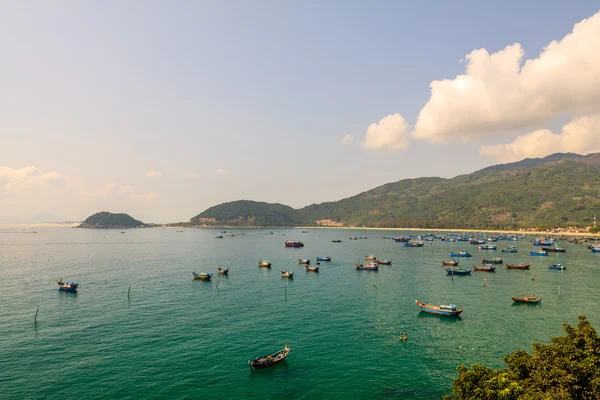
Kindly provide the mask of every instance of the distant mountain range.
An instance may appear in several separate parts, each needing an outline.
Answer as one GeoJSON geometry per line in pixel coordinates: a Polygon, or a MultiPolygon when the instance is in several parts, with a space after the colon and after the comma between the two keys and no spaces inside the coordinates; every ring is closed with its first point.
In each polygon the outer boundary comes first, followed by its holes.
{"type": "Polygon", "coordinates": [[[600,219],[600,153],[585,156],[569,153],[557,153],[543,158],[527,159],[514,163],[491,166],[475,172],[449,179],[434,177],[407,179],[387,184],[342,200],[311,205],[297,210],[283,204],[273,204],[244,200],[234,201],[211,207],[190,220],[190,225],[212,227],[276,227],[310,225],[384,227],[502,229],[523,228],[549,228],[567,226],[590,226],[597,215],[600,219]]]}
{"type": "Polygon", "coordinates": [[[50,213],[41,213],[36,215],[29,218],[0,217],[0,223],[18,224],[27,223],[50,223],[69,222],[73,222],[68,218],[50,213]]]}

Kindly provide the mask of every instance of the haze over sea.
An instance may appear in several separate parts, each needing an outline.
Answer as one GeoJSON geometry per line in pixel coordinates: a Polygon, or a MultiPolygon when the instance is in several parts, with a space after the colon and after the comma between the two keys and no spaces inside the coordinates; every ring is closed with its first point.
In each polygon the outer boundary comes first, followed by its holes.
{"type": "MultiPolygon", "coordinates": [[[[45,227],[36,229],[0,228],[0,276],[4,284],[0,296],[0,398],[73,398],[153,398],[346,399],[431,399],[449,393],[457,364],[478,362],[494,367],[502,366],[502,356],[517,349],[530,350],[532,341],[547,342],[550,337],[562,334],[562,322],[575,323],[578,314],[585,314],[594,326],[600,326],[600,310],[596,303],[600,284],[597,276],[600,254],[592,254],[585,246],[560,243],[568,252],[547,257],[529,257],[529,240],[517,242],[518,254],[480,251],[467,243],[426,243],[424,248],[408,248],[383,237],[397,232],[332,229],[309,229],[305,235],[298,229],[268,230],[229,230],[224,239],[215,239],[220,230],[187,229],[180,232],[172,229],[94,230],[45,227]],[[531,262],[532,271],[505,270],[501,265],[494,274],[475,271],[468,277],[447,277],[440,260],[449,258],[449,250],[468,250],[474,257],[460,262],[463,267],[479,262],[481,257],[502,256],[507,262],[531,262]],[[250,373],[247,360],[281,349],[287,340],[293,348],[287,361],[275,368],[250,373]],[[420,314],[414,299],[434,303],[456,303],[464,309],[461,318],[450,319],[420,314]],[[354,270],[354,263],[370,253],[395,261],[376,272],[354,270]],[[308,273],[297,262],[298,258],[332,255],[332,263],[321,263],[321,273],[308,273]],[[542,305],[514,305],[509,296],[530,293],[543,296],[542,305]],[[55,282],[61,278],[81,283],[78,294],[59,293],[55,282]],[[193,280],[191,272],[209,271],[215,273],[212,283],[193,280]],[[284,240],[302,240],[306,246],[301,249],[285,249],[284,240]],[[274,263],[271,270],[259,269],[256,262],[263,257],[274,263]],[[557,262],[567,265],[567,271],[549,271],[546,265],[557,262]],[[230,276],[219,278],[215,269],[222,264],[230,268],[230,276]],[[294,280],[282,280],[279,270],[294,270],[294,280]],[[366,240],[348,241],[349,236],[368,235],[366,240]],[[38,304],[40,308],[37,324],[33,320],[38,304]],[[409,340],[398,340],[403,331],[409,340]]],[[[509,244],[500,240],[498,248],[509,244]]]]}

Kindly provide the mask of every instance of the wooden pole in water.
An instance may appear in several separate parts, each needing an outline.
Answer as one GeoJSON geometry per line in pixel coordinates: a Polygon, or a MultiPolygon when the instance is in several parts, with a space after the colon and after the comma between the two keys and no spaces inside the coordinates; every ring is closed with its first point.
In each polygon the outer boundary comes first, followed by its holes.
{"type": "Polygon", "coordinates": [[[130,298],[130,294],[131,286],[129,286],[128,291],[128,300],[130,298]]]}
{"type": "Polygon", "coordinates": [[[532,271],[532,281],[534,281],[535,277],[534,278],[534,274],[532,271]]]}
{"type": "Polygon", "coordinates": [[[216,284],[216,288],[218,289],[218,286],[221,278],[219,276],[219,278],[216,284]]]}
{"type": "Polygon", "coordinates": [[[286,281],[284,288],[285,301],[289,300],[287,298],[287,283],[286,281]]]}
{"type": "Polygon", "coordinates": [[[487,278],[484,278],[484,287],[487,287],[487,278]]]}
{"type": "Polygon", "coordinates": [[[560,286],[558,286],[558,294],[560,298],[561,295],[560,286]]]}
{"type": "Polygon", "coordinates": [[[34,319],[34,323],[37,324],[37,318],[39,310],[39,306],[38,305],[34,319]]]}

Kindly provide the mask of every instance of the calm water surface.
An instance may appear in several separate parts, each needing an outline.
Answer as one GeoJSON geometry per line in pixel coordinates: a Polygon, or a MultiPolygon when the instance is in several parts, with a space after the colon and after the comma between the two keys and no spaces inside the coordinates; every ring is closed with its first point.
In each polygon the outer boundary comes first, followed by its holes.
{"type": "Polygon", "coordinates": [[[563,244],[568,253],[530,258],[528,241],[517,242],[519,254],[480,251],[467,243],[426,243],[425,248],[409,248],[382,238],[399,232],[346,230],[340,229],[274,230],[272,236],[261,230],[235,230],[235,236],[217,240],[218,230],[188,230],[146,229],[126,231],[37,228],[37,235],[31,229],[0,228],[0,360],[0,398],[30,398],[63,399],[67,396],[83,398],[262,399],[390,399],[433,399],[449,392],[457,364],[480,362],[496,368],[502,365],[502,355],[518,349],[530,350],[532,341],[546,341],[562,332],[561,322],[575,323],[578,314],[585,314],[596,327],[600,328],[600,310],[597,306],[599,286],[600,254],[593,254],[582,245],[563,244]],[[449,250],[470,250],[475,257],[461,262],[467,267],[482,257],[503,256],[507,262],[531,261],[532,271],[497,269],[498,273],[473,272],[472,276],[449,278],[439,262],[448,258],[449,250]],[[281,349],[287,339],[294,349],[284,364],[271,369],[250,373],[246,360],[281,349]],[[465,309],[460,319],[448,319],[420,314],[413,300],[418,299],[436,304],[453,302],[465,309]],[[393,266],[381,266],[379,272],[354,271],[354,263],[369,253],[393,259],[393,266]],[[296,258],[332,255],[333,263],[322,263],[321,273],[306,273],[296,258]],[[230,267],[230,276],[208,282],[192,280],[191,272],[215,271],[219,264],[230,267]],[[534,293],[544,298],[542,306],[514,305],[509,295],[534,293]],[[60,293],[55,286],[60,277],[81,283],[78,294],[60,293]],[[283,240],[302,240],[306,246],[301,249],[285,249],[283,240]],[[258,269],[256,262],[262,257],[274,262],[271,270],[258,269]],[[568,266],[566,271],[549,271],[546,265],[559,261],[568,266]],[[280,269],[296,271],[294,280],[281,280],[280,269]],[[368,235],[366,240],[348,241],[353,236],[368,235]],[[402,331],[409,337],[406,342],[398,340],[402,331]],[[38,324],[32,322],[39,304],[38,324]],[[332,239],[344,239],[343,243],[332,243],[332,239]]]}

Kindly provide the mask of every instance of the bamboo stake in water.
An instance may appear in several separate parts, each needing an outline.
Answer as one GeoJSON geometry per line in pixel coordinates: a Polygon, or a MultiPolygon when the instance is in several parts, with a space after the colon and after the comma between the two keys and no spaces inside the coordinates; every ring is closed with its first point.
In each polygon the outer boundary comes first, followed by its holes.
{"type": "Polygon", "coordinates": [[[487,278],[484,278],[484,287],[487,287],[487,278]]]}
{"type": "Polygon", "coordinates": [[[561,295],[560,286],[558,286],[558,294],[560,298],[561,295]]]}
{"type": "Polygon", "coordinates": [[[37,324],[37,318],[39,310],[39,306],[38,305],[34,319],[34,323],[37,324]]]}
{"type": "Polygon", "coordinates": [[[218,289],[218,286],[221,278],[219,278],[216,284],[216,288],[218,289]]]}
{"type": "Polygon", "coordinates": [[[286,281],[284,288],[285,301],[289,300],[287,298],[287,283],[286,281]]]}
{"type": "Polygon", "coordinates": [[[535,277],[534,278],[534,274],[532,271],[532,281],[534,281],[535,277]]]}
{"type": "Polygon", "coordinates": [[[130,294],[131,286],[129,286],[128,291],[128,300],[130,298],[130,294]]]}

